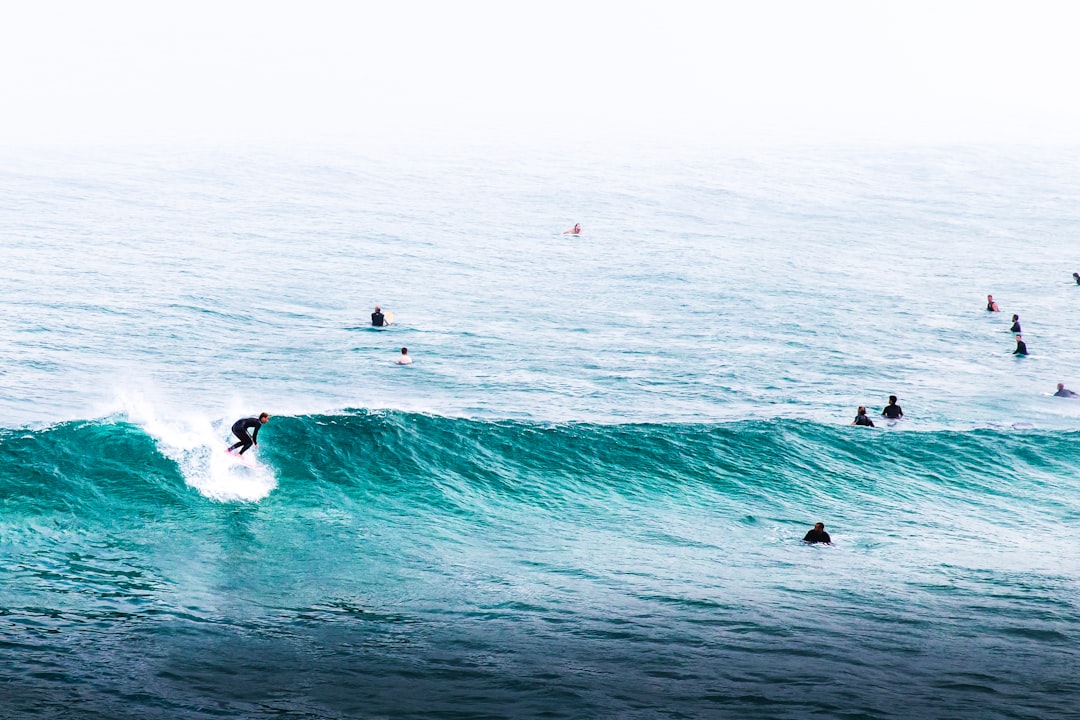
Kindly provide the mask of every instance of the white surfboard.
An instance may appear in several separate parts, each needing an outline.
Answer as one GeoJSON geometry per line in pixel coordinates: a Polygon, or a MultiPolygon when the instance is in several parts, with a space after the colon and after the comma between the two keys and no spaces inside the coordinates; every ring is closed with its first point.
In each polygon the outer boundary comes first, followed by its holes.
{"type": "Polygon", "coordinates": [[[250,450],[243,455],[238,454],[238,451],[232,451],[226,448],[225,453],[229,459],[237,464],[252,468],[256,467],[256,462],[252,454],[253,451],[250,450]]]}

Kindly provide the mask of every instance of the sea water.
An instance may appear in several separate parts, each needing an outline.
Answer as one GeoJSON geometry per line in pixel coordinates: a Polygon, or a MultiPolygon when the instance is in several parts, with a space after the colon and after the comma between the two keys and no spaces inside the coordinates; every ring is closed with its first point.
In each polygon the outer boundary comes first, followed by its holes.
{"type": "Polygon", "coordinates": [[[1080,401],[1052,397],[1057,381],[1080,388],[1080,289],[1070,276],[1080,269],[1080,153],[1016,148],[830,149],[693,154],[361,153],[302,150],[5,152],[0,172],[0,697],[2,717],[171,718],[804,718],[1076,718],[1080,605],[1080,401]],[[250,469],[225,456],[232,421],[269,411],[250,469]],[[815,521],[825,522],[832,546],[804,546],[799,540],[815,521]],[[1011,314],[1019,314],[1030,357],[1012,356],[1011,314]],[[878,415],[894,393],[906,416],[893,424],[878,415]],[[369,327],[375,304],[397,315],[389,329],[369,327]],[[857,405],[866,405],[879,428],[850,427],[857,405]],[[404,346],[416,363],[394,364],[404,346]]]}

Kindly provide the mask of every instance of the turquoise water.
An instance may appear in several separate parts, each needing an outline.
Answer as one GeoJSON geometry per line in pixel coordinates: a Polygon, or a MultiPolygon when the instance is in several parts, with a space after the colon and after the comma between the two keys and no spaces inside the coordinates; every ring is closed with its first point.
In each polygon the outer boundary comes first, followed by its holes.
{"type": "Polygon", "coordinates": [[[633,159],[538,156],[369,157],[310,152],[7,156],[0,172],[0,282],[7,291],[0,326],[0,663],[7,716],[402,718],[640,717],[1057,718],[1076,713],[1080,571],[1079,402],[1052,397],[1057,381],[1080,387],[1080,292],[1074,235],[1080,224],[1080,165],[1074,152],[938,150],[812,152],[633,159]],[[267,410],[252,469],[223,455],[232,420],[267,410]],[[896,393],[907,418],[872,430],[847,425],[861,403],[874,414],[896,393]],[[1008,324],[1018,312],[1032,356],[1016,359],[1008,324]],[[397,314],[392,328],[374,331],[364,322],[376,303],[397,314]],[[835,544],[809,547],[798,541],[820,519],[835,544]],[[392,363],[403,345],[417,360],[410,368],[392,363]],[[581,238],[559,234],[581,221],[581,238]],[[984,311],[987,292],[1003,312],[984,311]]]}

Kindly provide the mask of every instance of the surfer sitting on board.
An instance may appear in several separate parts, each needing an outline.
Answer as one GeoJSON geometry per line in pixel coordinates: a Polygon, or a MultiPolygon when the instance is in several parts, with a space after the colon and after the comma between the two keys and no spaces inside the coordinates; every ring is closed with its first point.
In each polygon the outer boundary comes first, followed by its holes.
{"type": "Polygon", "coordinates": [[[824,530],[824,523],[818,522],[814,525],[813,529],[807,532],[803,539],[804,543],[812,544],[819,543],[831,544],[831,538],[828,533],[824,530]]]}
{"type": "Polygon", "coordinates": [[[1017,345],[1015,349],[1012,354],[1015,355],[1024,356],[1028,355],[1028,352],[1026,344],[1022,339],[1021,335],[1017,334],[1015,337],[1017,345]]]}
{"type": "Polygon", "coordinates": [[[371,315],[371,321],[373,326],[377,327],[381,327],[385,325],[385,317],[381,310],[381,306],[376,306],[374,311],[371,315]]]}
{"type": "Polygon", "coordinates": [[[859,406],[857,412],[856,419],[850,424],[862,426],[875,427],[874,423],[872,421],[866,414],[866,410],[865,406],[859,406]]]}
{"type": "Polygon", "coordinates": [[[881,415],[889,419],[894,420],[899,419],[903,417],[903,412],[901,408],[897,403],[897,397],[894,395],[889,395],[889,404],[882,410],[881,415]]]}
{"type": "Polygon", "coordinates": [[[561,234],[565,234],[580,235],[581,233],[581,226],[578,222],[572,229],[566,230],[561,234]]]}
{"type": "Polygon", "coordinates": [[[268,421],[270,418],[269,413],[263,412],[257,418],[253,417],[240,419],[233,424],[231,429],[234,434],[241,440],[227,449],[230,453],[237,448],[243,446],[238,454],[241,455],[254,445],[257,445],[257,436],[262,425],[268,421]],[[248,429],[253,429],[253,433],[249,436],[248,429]]]}

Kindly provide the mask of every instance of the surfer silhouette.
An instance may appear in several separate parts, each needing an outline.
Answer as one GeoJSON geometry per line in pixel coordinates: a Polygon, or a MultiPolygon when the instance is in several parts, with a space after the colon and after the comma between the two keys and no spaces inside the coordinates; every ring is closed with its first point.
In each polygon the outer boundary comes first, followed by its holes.
{"type": "Polygon", "coordinates": [[[385,317],[381,310],[381,306],[376,306],[374,311],[371,315],[371,324],[376,327],[381,327],[385,325],[385,317]]]}
{"type": "Polygon", "coordinates": [[[857,414],[854,420],[851,424],[855,425],[871,427],[875,427],[874,423],[867,415],[865,406],[858,406],[857,414]]]}
{"type": "Polygon", "coordinates": [[[240,441],[229,447],[230,453],[237,448],[243,446],[238,454],[242,455],[254,445],[257,445],[257,436],[262,425],[270,419],[269,413],[263,412],[257,418],[253,417],[239,419],[233,424],[231,429],[234,435],[238,437],[240,441]],[[253,433],[249,435],[248,430],[253,429],[253,433]]]}
{"type": "Polygon", "coordinates": [[[829,535],[824,529],[824,524],[818,521],[811,530],[807,532],[803,539],[803,543],[813,544],[818,543],[831,544],[831,539],[829,535]]]}
{"type": "Polygon", "coordinates": [[[890,395],[888,405],[882,410],[881,415],[889,419],[894,420],[899,419],[903,417],[903,412],[901,408],[897,403],[897,397],[894,395],[890,395]]]}

